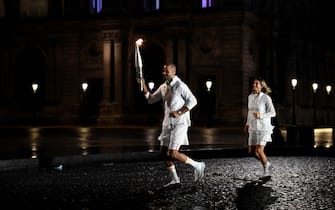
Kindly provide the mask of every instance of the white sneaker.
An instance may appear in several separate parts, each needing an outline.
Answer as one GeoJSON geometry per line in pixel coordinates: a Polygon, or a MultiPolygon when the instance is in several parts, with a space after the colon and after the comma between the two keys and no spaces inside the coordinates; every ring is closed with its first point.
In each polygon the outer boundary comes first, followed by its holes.
{"type": "Polygon", "coordinates": [[[269,161],[265,164],[264,169],[264,176],[270,176],[271,174],[271,164],[269,161]]]}
{"type": "Polygon", "coordinates": [[[196,168],[195,167],[194,174],[194,182],[196,182],[202,179],[204,176],[205,163],[204,162],[200,162],[199,166],[196,168]]]}
{"type": "Polygon", "coordinates": [[[164,185],[164,187],[168,187],[178,184],[180,184],[180,178],[176,179],[178,180],[173,180],[168,183],[164,185]]]}

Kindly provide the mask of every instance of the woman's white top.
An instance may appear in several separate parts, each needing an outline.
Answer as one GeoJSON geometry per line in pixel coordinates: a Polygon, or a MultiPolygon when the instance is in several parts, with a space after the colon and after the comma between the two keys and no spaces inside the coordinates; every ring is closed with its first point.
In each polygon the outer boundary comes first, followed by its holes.
{"type": "Polygon", "coordinates": [[[247,123],[246,123],[249,127],[249,132],[256,132],[260,134],[271,134],[273,130],[274,126],[272,126],[271,121],[271,117],[275,117],[276,116],[276,112],[273,105],[271,97],[266,94],[265,95],[262,91],[258,94],[253,94],[253,93],[248,96],[248,106],[247,123]],[[252,114],[255,112],[259,112],[260,114],[260,118],[258,119],[252,114]]]}

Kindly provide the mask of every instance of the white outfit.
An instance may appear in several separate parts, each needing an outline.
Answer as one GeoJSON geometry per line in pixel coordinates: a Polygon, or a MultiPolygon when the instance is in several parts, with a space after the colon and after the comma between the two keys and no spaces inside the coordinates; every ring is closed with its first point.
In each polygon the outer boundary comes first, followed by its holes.
{"type": "Polygon", "coordinates": [[[197,100],[188,87],[184,82],[182,82],[178,76],[174,76],[170,84],[164,83],[152,94],[147,93],[145,96],[149,104],[154,103],[162,99],[164,104],[164,118],[162,124],[162,130],[158,140],[161,141],[161,145],[167,146],[171,149],[176,149],[176,145],[189,145],[188,137],[187,135],[188,127],[191,126],[190,113],[189,111],[175,118],[169,114],[173,111],[177,111],[185,106],[190,110],[197,104],[197,100]]]}
{"type": "Polygon", "coordinates": [[[275,117],[276,113],[273,105],[271,97],[261,92],[258,94],[250,94],[248,97],[248,106],[247,123],[246,123],[249,127],[248,131],[249,133],[248,145],[264,145],[268,142],[272,141],[271,135],[273,131],[274,126],[272,126],[271,121],[271,117],[275,117]],[[260,112],[260,118],[258,119],[252,114],[255,112],[260,112]]]}

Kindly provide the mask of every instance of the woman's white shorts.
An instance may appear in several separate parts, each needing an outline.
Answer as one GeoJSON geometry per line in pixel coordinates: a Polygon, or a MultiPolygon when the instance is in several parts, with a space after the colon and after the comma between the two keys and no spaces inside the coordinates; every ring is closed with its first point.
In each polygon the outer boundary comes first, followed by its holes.
{"type": "Polygon", "coordinates": [[[261,145],[265,146],[267,142],[272,142],[272,139],[271,134],[261,134],[257,132],[249,132],[248,145],[252,145],[253,146],[257,145],[261,145]]]}

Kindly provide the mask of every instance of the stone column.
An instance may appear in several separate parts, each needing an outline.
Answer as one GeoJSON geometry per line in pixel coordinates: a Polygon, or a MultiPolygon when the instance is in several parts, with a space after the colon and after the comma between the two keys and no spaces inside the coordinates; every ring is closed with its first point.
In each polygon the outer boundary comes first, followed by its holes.
{"type": "Polygon", "coordinates": [[[174,49],[173,51],[174,45],[173,40],[168,40],[166,46],[166,63],[172,63],[174,62],[173,55],[174,51],[173,53],[174,49]]]}
{"type": "Polygon", "coordinates": [[[99,124],[121,123],[122,105],[122,45],[120,39],[120,33],[115,31],[104,31],[103,54],[103,100],[100,106],[100,112],[98,120],[99,124]],[[114,66],[111,65],[114,64],[114,66]]]}
{"type": "Polygon", "coordinates": [[[112,104],[114,117],[118,116],[119,117],[121,116],[122,108],[122,90],[123,92],[122,83],[122,43],[119,41],[121,40],[113,40],[115,41],[114,44],[114,75],[114,100],[112,104]]]}
{"type": "Polygon", "coordinates": [[[178,51],[177,49],[178,63],[176,64],[177,66],[177,74],[184,80],[186,80],[186,75],[187,69],[186,63],[187,59],[186,52],[187,48],[186,47],[186,41],[184,40],[178,40],[178,45],[177,43],[178,51]]]}
{"type": "Polygon", "coordinates": [[[103,49],[103,99],[102,104],[106,105],[110,103],[111,95],[110,91],[111,87],[111,70],[112,72],[111,65],[112,58],[111,56],[112,38],[112,34],[107,32],[104,34],[103,49]]]}

